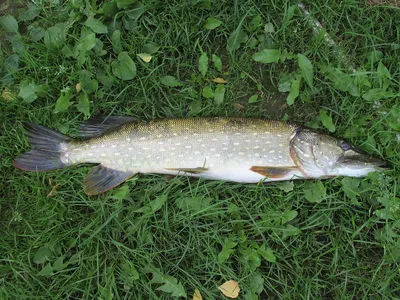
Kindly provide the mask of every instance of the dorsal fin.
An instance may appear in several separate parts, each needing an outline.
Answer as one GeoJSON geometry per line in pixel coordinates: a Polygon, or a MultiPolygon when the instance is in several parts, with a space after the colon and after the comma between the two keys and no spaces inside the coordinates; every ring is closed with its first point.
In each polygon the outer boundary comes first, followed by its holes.
{"type": "Polygon", "coordinates": [[[102,116],[98,116],[83,122],[80,126],[80,135],[83,137],[94,137],[99,136],[111,129],[116,128],[122,125],[133,122],[137,121],[136,119],[130,116],[108,116],[104,117],[102,116]]]}

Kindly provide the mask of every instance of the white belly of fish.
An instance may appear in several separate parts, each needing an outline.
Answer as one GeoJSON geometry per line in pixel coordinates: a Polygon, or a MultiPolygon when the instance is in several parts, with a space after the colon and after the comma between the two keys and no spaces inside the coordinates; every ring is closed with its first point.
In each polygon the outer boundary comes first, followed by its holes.
{"type": "Polygon", "coordinates": [[[171,175],[178,175],[188,176],[207,179],[214,180],[219,180],[236,182],[243,183],[257,183],[261,181],[269,182],[274,181],[280,181],[305,178],[300,172],[296,170],[284,176],[277,178],[269,178],[265,176],[250,170],[250,166],[238,166],[229,168],[225,167],[218,167],[210,168],[198,174],[189,173],[189,172],[170,170],[155,168],[150,168],[141,170],[140,173],[153,173],[171,175]]]}

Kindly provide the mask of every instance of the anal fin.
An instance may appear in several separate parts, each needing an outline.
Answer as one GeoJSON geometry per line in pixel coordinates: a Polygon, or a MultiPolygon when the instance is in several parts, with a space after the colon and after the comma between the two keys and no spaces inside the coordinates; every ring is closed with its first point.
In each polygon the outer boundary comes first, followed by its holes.
{"type": "Polygon", "coordinates": [[[84,188],[85,192],[89,195],[96,195],[105,192],[122,183],[131,177],[136,174],[133,172],[125,172],[109,168],[102,165],[98,165],[90,170],[86,177],[84,181],[84,188]]]}
{"type": "Polygon", "coordinates": [[[196,167],[198,168],[164,168],[167,170],[178,171],[188,173],[195,174],[199,174],[204,172],[208,170],[208,168],[200,167],[196,167]]]}
{"type": "Polygon", "coordinates": [[[282,178],[288,175],[294,171],[298,170],[299,169],[295,166],[281,167],[265,166],[253,166],[249,169],[252,171],[269,178],[275,178],[277,179],[282,178]]]}

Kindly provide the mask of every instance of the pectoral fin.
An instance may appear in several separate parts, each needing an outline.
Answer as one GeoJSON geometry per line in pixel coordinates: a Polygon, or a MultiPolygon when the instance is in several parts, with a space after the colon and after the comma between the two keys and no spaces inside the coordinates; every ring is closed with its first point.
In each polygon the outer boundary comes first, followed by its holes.
{"type": "Polygon", "coordinates": [[[98,165],[89,171],[84,181],[84,188],[85,192],[89,195],[96,195],[105,192],[122,183],[128,179],[136,173],[132,172],[124,172],[106,167],[102,165],[98,165]]]}
{"type": "Polygon", "coordinates": [[[249,169],[252,171],[269,178],[275,178],[277,179],[282,178],[292,173],[299,169],[295,166],[282,167],[262,166],[253,166],[249,169]]]}
{"type": "Polygon", "coordinates": [[[199,174],[204,172],[208,170],[208,168],[200,167],[196,168],[164,168],[167,170],[177,171],[182,172],[194,174],[199,174]]]}

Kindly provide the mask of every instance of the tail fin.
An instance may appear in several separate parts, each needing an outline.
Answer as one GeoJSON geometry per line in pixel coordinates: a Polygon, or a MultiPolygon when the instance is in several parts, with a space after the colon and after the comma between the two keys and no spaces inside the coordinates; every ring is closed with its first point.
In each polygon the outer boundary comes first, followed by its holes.
{"type": "Polygon", "coordinates": [[[49,171],[58,169],[66,166],[60,159],[61,152],[60,151],[60,144],[63,142],[67,142],[71,139],[67,136],[50,129],[43,126],[30,123],[24,123],[27,138],[33,149],[17,157],[13,163],[15,167],[28,171],[49,171]]]}

